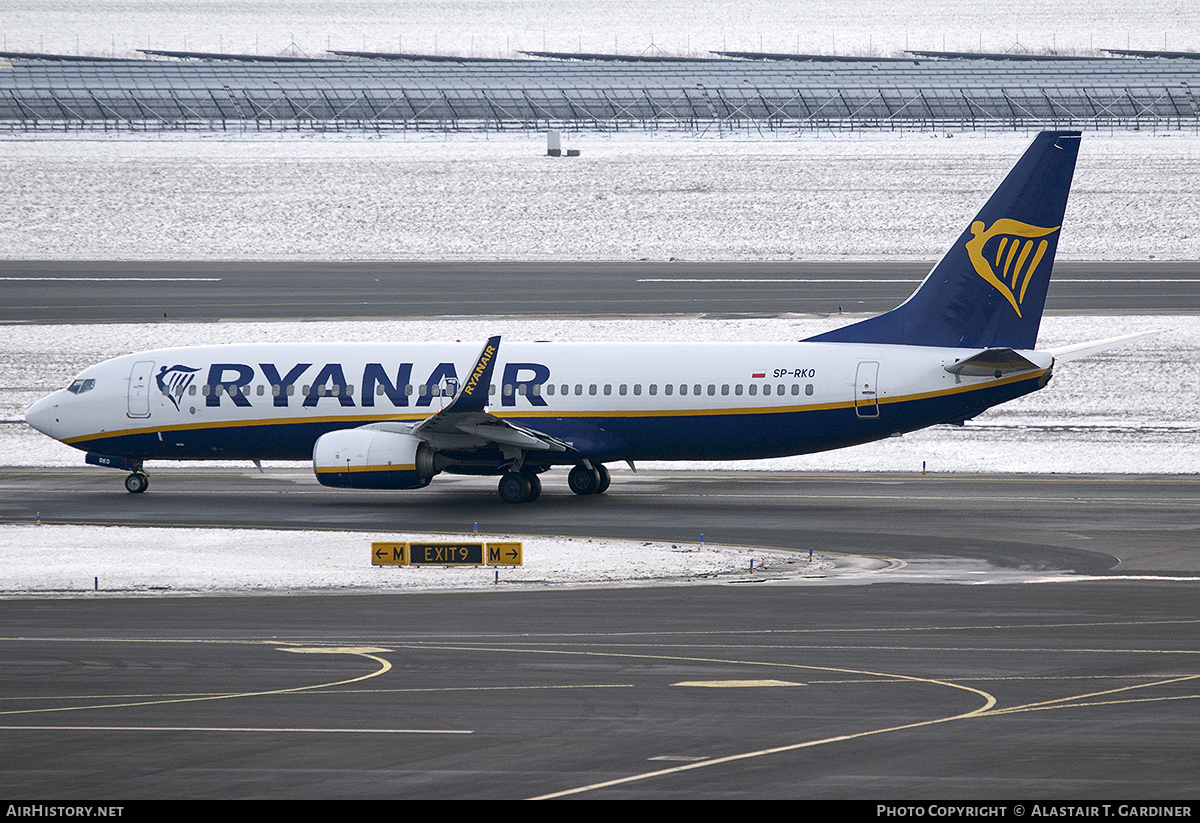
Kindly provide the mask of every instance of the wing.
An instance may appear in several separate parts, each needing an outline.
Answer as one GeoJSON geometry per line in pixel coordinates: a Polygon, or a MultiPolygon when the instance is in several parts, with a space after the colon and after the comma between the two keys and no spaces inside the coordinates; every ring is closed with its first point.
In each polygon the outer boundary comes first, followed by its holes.
{"type": "Polygon", "coordinates": [[[512,424],[487,412],[487,402],[493,369],[498,357],[501,336],[494,336],[487,341],[458,392],[448,405],[432,416],[410,427],[408,432],[440,450],[459,450],[481,448],[492,444],[511,449],[563,452],[572,449],[567,443],[540,432],[512,424]]]}

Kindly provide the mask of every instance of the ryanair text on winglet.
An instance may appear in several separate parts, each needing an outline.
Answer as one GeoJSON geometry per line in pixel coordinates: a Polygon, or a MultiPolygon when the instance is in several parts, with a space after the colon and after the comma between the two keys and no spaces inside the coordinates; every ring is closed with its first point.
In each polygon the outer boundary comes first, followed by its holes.
{"type": "Polygon", "coordinates": [[[480,357],[476,367],[470,377],[463,390],[464,394],[468,396],[472,396],[473,392],[495,352],[495,346],[488,345],[480,357]]]}

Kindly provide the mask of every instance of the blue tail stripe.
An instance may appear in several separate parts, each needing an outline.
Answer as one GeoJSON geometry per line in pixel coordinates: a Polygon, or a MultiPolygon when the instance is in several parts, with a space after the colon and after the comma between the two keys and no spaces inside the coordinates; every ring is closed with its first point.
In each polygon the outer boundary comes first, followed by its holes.
{"type": "Polygon", "coordinates": [[[885,314],[808,339],[817,342],[849,342],[973,348],[1007,347],[1017,349],[1034,349],[1079,147],[1080,131],[1051,131],[1041,132],[961,236],[907,302],[885,314]]]}

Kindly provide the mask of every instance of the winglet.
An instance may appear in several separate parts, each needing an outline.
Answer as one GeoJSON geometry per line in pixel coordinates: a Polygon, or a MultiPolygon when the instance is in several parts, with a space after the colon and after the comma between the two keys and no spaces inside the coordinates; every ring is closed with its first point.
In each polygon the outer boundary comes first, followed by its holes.
{"type": "Polygon", "coordinates": [[[501,337],[497,335],[492,337],[486,342],[462,385],[450,404],[443,409],[441,413],[483,412],[488,401],[491,377],[497,358],[501,337]]]}

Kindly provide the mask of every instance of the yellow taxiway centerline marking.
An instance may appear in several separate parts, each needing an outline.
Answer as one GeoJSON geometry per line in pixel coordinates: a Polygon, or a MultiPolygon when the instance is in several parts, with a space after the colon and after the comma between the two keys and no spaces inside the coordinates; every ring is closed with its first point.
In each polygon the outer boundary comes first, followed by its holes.
{"type": "MultiPolygon", "coordinates": [[[[282,689],[229,693],[195,697],[186,697],[93,705],[0,711],[0,716],[77,711],[83,711],[108,708],[123,708],[140,706],[207,701],[305,692],[351,684],[377,677],[391,670],[392,664],[386,660],[373,654],[359,651],[337,651],[332,649],[327,653],[345,653],[354,654],[374,661],[381,665],[376,671],[346,680],[282,689]]],[[[314,649],[298,649],[303,653],[314,653],[314,649]]]]}

